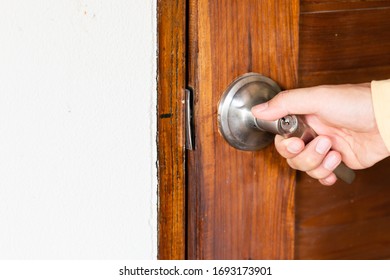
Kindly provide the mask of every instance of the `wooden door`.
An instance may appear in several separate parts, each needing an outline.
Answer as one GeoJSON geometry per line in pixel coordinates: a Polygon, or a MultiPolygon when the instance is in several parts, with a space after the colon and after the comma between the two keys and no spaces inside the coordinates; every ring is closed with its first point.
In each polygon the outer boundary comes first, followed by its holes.
{"type": "Polygon", "coordinates": [[[217,132],[217,105],[222,94],[231,81],[247,72],[258,72],[273,79],[284,89],[325,84],[355,83],[390,78],[390,0],[375,1],[343,0],[159,0],[159,226],[159,258],[218,259],[365,259],[390,258],[390,183],[386,171],[390,170],[390,162],[386,160],[367,170],[357,172],[357,180],[350,186],[339,181],[334,187],[324,187],[304,174],[293,171],[277,153],[272,145],[259,152],[243,152],[230,147],[217,132]],[[185,87],[191,88],[194,96],[195,150],[184,152],[183,105],[185,87]]]}
{"type": "Polygon", "coordinates": [[[238,76],[248,72],[257,72],[270,77],[278,82],[284,89],[298,86],[298,34],[299,0],[249,1],[219,1],[191,0],[189,8],[189,29],[188,84],[193,90],[194,94],[196,149],[188,153],[187,173],[188,177],[188,258],[203,259],[255,259],[274,258],[291,259],[294,255],[294,212],[295,174],[279,156],[272,146],[260,152],[243,152],[230,147],[218,133],[217,124],[217,108],[220,97],[230,82],[238,76]]]}

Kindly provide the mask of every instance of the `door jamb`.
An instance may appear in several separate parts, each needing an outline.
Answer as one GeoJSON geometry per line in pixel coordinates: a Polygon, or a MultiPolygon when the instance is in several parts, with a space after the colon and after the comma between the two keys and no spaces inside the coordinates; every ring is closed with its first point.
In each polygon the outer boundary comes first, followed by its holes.
{"type": "Polygon", "coordinates": [[[157,116],[158,182],[158,259],[185,259],[185,239],[186,235],[185,218],[185,164],[184,103],[183,105],[186,82],[186,0],[158,0],[157,4],[158,64],[157,69],[158,73],[157,86],[157,116]]]}

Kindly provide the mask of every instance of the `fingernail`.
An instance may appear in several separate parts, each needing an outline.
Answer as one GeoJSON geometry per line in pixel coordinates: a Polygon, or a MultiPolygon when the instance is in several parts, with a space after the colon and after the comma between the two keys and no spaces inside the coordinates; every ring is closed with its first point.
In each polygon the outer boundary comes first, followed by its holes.
{"type": "Polygon", "coordinates": [[[331,155],[325,160],[324,164],[324,168],[325,168],[330,171],[332,171],[339,165],[341,161],[340,158],[335,155],[331,155]]]}
{"type": "Polygon", "coordinates": [[[255,113],[259,113],[267,109],[268,107],[268,102],[266,102],[261,104],[260,104],[253,107],[252,111],[255,113]]]}
{"type": "Polygon", "coordinates": [[[316,151],[317,152],[322,155],[326,153],[331,147],[331,143],[328,139],[324,138],[323,138],[318,141],[318,142],[315,149],[316,151]]]}
{"type": "Polygon", "coordinates": [[[300,144],[296,142],[292,142],[287,145],[287,150],[291,153],[295,154],[299,152],[300,152],[301,148],[302,148],[300,144]]]}

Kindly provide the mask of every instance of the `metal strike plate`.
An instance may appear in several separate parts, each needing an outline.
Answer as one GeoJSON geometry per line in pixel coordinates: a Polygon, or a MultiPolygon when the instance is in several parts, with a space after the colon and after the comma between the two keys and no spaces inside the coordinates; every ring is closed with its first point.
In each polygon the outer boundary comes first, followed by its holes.
{"type": "Polygon", "coordinates": [[[195,139],[194,135],[193,114],[193,95],[191,90],[189,89],[185,89],[185,128],[186,138],[185,145],[187,150],[194,150],[195,148],[195,142],[194,144],[195,139]]]}

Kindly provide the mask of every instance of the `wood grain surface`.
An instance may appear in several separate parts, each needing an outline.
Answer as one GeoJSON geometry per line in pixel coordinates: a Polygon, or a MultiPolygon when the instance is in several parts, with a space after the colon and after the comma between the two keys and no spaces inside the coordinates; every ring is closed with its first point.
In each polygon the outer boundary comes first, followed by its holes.
{"type": "Polygon", "coordinates": [[[350,9],[346,10],[327,12],[305,13],[301,14],[300,23],[300,45],[299,68],[299,86],[309,86],[321,84],[331,84],[350,83],[369,82],[374,79],[380,80],[389,78],[390,68],[390,7],[366,9],[354,9],[350,3],[350,9]]]}
{"type": "Polygon", "coordinates": [[[277,0],[273,1],[247,0],[243,1],[233,0],[190,0],[189,13],[189,68],[188,81],[195,94],[195,112],[196,150],[188,153],[188,246],[187,257],[191,259],[291,259],[294,255],[294,194],[295,174],[279,156],[272,145],[264,150],[256,152],[243,152],[230,147],[218,133],[217,122],[217,107],[219,99],[226,88],[236,77],[247,72],[257,72],[270,77],[276,81],[284,88],[297,87],[298,31],[299,0],[277,0]]]}
{"type": "Polygon", "coordinates": [[[334,187],[325,187],[299,172],[295,188],[295,174],[271,146],[260,152],[242,152],[230,147],[217,132],[217,107],[219,99],[228,84],[238,76],[247,72],[257,72],[271,77],[285,89],[323,84],[356,83],[389,78],[390,68],[390,1],[328,0],[280,0],[273,1],[251,0],[175,0],[158,0],[158,45],[159,49],[158,70],[158,130],[159,210],[158,259],[390,259],[390,181],[387,174],[390,169],[390,160],[386,160],[369,169],[357,172],[357,178],[353,186],[338,182],[334,187]],[[186,153],[187,178],[184,171],[184,142],[183,105],[184,89],[187,85],[193,88],[195,107],[196,150],[186,153]]]}
{"type": "Polygon", "coordinates": [[[301,0],[301,13],[316,12],[320,12],[339,11],[344,10],[348,11],[355,10],[360,10],[377,8],[390,7],[390,0],[301,0]]]}
{"type": "MultiPolygon", "coordinates": [[[[390,168],[390,160],[386,160],[364,171],[358,171],[355,182],[351,185],[339,182],[334,187],[325,187],[300,172],[297,177],[296,200],[296,232],[295,259],[390,259],[390,180],[388,176],[390,168]]],[[[324,84],[357,83],[390,78],[390,1],[312,1],[306,0],[302,2],[300,29],[299,86],[303,87],[324,84]]]]}
{"type": "Polygon", "coordinates": [[[158,0],[158,48],[159,52],[158,59],[158,179],[159,183],[158,190],[158,259],[185,259],[185,175],[184,125],[183,121],[184,107],[182,101],[184,97],[184,91],[186,84],[185,71],[185,58],[186,0],[158,0]]]}
{"type": "Polygon", "coordinates": [[[325,187],[320,185],[306,176],[299,174],[297,183],[296,206],[296,259],[390,259],[390,182],[388,175],[390,168],[390,161],[386,160],[369,169],[362,171],[358,171],[356,181],[351,185],[339,183],[332,187],[325,187]]]}

